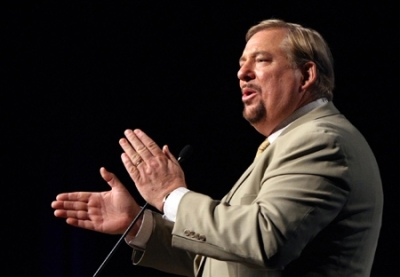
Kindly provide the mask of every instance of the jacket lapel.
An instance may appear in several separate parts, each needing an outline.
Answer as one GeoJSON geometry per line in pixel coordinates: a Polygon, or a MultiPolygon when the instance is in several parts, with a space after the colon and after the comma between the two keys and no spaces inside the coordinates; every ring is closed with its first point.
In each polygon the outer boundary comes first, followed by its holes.
{"type": "MultiPolygon", "coordinates": [[[[329,102],[315,109],[294,121],[289,127],[284,130],[281,136],[289,132],[289,131],[306,122],[312,120],[322,117],[340,113],[333,104],[332,102],[329,102]]],[[[232,188],[227,195],[222,198],[221,202],[229,203],[232,197],[237,190],[250,174],[254,168],[255,164],[254,161],[242,175],[232,188]]]]}
{"type": "Polygon", "coordinates": [[[239,179],[228,193],[228,194],[223,197],[221,201],[222,202],[229,203],[232,197],[237,190],[250,174],[252,171],[254,167],[254,161],[241,176],[239,179]]]}

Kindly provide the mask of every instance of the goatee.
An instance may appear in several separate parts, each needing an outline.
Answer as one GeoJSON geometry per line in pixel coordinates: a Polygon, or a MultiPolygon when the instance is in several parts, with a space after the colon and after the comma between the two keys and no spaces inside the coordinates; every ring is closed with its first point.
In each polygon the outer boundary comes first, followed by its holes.
{"type": "Polygon", "coordinates": [[[256,106],[257,107],[252,108],[252,109],[245,106],[243,112],[243,116],[250,124],[254,124],[259,122],[265,118],[266,116],[266,110],[263,102],[259,102],[256,106]]]}

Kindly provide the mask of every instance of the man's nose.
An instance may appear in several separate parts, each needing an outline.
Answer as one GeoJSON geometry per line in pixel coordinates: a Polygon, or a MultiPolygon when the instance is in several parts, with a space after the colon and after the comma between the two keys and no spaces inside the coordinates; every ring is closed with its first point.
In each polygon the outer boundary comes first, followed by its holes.
{"type": "Polygon", "coordinates": [[[245,63],[246,64],[241,65],[241,66],[237,74],[239,80],[244,81],[249,81],[255,79],[255,75],[254,71],[251,67],[250,65],[245,63]]]}

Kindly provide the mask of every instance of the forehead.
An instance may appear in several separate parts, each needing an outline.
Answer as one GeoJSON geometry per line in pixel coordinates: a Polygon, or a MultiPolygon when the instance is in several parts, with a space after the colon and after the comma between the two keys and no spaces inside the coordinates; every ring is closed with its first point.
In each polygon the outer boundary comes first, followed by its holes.
{"type": "Polygon", "coordinates": [[[278,28],[272,28],[270,29],[260,30],[251,37],[247,42],[243,52],[243,56],[257,52],[261,51],[276,52],[281,52],[283,51],[281,47],[283,41],[286,36],[286,30],[278,28]]]}

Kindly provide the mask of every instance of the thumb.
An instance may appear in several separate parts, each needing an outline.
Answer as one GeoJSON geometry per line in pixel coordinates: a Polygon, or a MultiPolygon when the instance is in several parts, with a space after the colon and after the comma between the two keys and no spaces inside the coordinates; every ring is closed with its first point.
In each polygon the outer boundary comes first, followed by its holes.
{"type": "Polygon", "coordinates": [[[168,145],[164,145],[162,149],[162,151],[166,156],[168,158],[171,160],[178,162],[177,161],[175,157],[170,151],[168,145]]]}
{"type": "Polygon", "coordinates": [[[117,177],[116,175],[111,172],[107,171],[104,167],[101,167],[100,170],[100,174],[103,179],[108,183],[111,188],[122,187],[124,187],[120,181],[117,177]]]}

